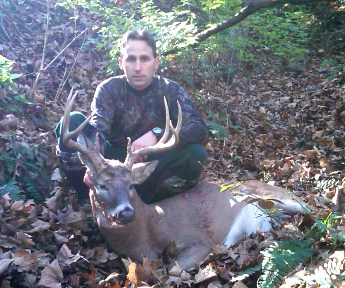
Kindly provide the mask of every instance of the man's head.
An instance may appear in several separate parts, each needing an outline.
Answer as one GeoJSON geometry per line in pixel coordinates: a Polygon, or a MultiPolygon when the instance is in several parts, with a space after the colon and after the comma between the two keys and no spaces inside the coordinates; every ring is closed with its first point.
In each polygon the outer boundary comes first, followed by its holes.
{"type": "Polygon", "coordinates": [[[147,31],[128,31],[123,37],[121,45],[121,54],[119,58],[119,67],[123,70],[129,84],[137,90],[142,90],[149,86],[152,81],[153,76],[159,65],[159,60],[157,55],[155,42],[151,34],[147,31]]]}

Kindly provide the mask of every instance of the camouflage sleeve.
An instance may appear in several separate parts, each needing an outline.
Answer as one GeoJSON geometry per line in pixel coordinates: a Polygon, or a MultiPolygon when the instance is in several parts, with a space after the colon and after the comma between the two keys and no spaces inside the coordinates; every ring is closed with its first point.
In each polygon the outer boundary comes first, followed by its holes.
{"type": "Polygon", "coordinates": [[[178,100],[181,106],[183,119],[182,123],[182,127],[180,133],[180,144],[193,143],[198,143],[205,144],[208,142],[209,134],[208,128],[202,118],[201,114],[193,103],[188,95],[180,85],[176,85],[178,86],[170,91],[171,95],[169,95],[169,107],[173,107],[171,113],[174,122],[176,122],[177,110],[177,106],[176,101],[178,100]]]}
{"type": "Polygon", "coordinates": [[[90,122],[103,137],[109,137],[111,130],[112,121],[114,116],[115,110],[114,100],[111,95],[108,87],[110,82],[102,82],[97,86],[93,100],[91,104],[91,117],[90,122]]]}

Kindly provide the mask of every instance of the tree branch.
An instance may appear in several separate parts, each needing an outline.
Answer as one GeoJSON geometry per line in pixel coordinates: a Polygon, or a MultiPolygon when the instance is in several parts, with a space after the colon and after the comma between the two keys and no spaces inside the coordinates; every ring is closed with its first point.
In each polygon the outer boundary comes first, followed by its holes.
{"type": "MultiPolygon", "coordinates": [[[[200,32],[196,36],[196,42],[189,47],[195,47],[201,42],[216,34],[225,30],[230,27],[235,25],[242,21],[249,16],[262,9],[267,8],[273,7],[282,4],[287,4],[300,5],[320,2],[331,1],[329,0],[252,0],[245,4],[247,5],[242,9],[235,15],[227,20],[221,22],[215,26],[200,32]]],[[[175,48],[162,53],[163,57],[170,54],[175,54],[183,48],[175,48]]]]}
{"type": "MultiPolygon", "coordinates": [[[[41,75],[44,65],[45,56],[46,52],[47,43],[49,26],[50,14],[50,0],[47,0],[47,7],[46,24],[46,28],[44,42],[42,56],[40,67],[40,69],[37,75],[34,83],[30,94],[30,98],[32,99],[37,85],[39,80],[40,80],[41,75]]],[[[45,101],[45,98],[44,99],[45,101]]]]}

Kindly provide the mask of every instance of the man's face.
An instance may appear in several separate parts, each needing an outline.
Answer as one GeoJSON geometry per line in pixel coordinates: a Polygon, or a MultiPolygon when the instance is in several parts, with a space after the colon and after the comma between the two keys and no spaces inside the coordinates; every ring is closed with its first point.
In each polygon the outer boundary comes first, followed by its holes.
{"type": "Polygon", "coordinates": [[[128,82],[134,89],[138,90],[142,90],[149,86],[152,81],[155,72],[159,65],[159,59],[154,57],[152,49],[145,41],[137,40],[129,40],[126,46],[122,50],[122,54],[119,58],[119,66],[126,76],[128,82]]]}

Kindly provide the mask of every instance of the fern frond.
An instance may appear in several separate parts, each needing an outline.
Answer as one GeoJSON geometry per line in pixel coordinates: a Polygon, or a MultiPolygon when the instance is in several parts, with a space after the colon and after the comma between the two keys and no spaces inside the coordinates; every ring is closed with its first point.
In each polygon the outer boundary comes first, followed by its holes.
{"type": "Polygon", "coordinates": [[[269,248],[262,252],[264,258],[262,264],[262,269],[263,273],[258,280],[258,287],[263,288],[271,288],[278,284],[282,282],[284,276],[290,273],[295,267],[301,263],[305,263],[311,256],[315,251],[311,246],[312,241],[308,239],[296,241],[295,239],[285,239],[274,243],[274,246],[269,248]]]}
{"type": "Polygon", "coordinates": [[[20,193],[21,191],[17,184],[18,183],[14,180],[10,180],[9,182],[2,186],[0,186],[0,196],[2,196],[8,193],[10,198],[13,200],[20,200],[24,198],[22,194],[20,193]]]}

